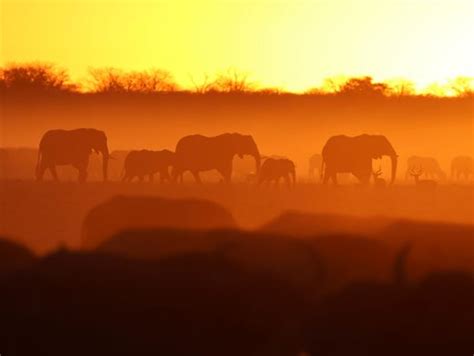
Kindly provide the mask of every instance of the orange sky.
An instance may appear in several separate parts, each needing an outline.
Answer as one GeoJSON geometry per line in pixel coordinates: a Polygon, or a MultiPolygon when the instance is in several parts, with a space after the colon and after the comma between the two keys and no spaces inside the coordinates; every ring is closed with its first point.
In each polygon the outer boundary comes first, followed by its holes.
{"type": "Polygon", "coordinates": [[[370,74],[380,81],[401,76],[415,81],[419,88],[436,81],[442,82],[460,75],[474,77],[474,58],[472,47],[474,0],[223,0],[55,0],[1,0],[1,63],[39,61],[53,62],[69,69],[75,79],[83,79],[89,67],[109,66],[130,69],[160,68],[169,70],[183,86],[190,86],[190,75],[198,82],[205,73],[211,74],[233,68],[249,73],[250,77],[266,86],[275,86],[297,91],[320,85],[323,78],[342,74],[352,76],[370,74]]]}

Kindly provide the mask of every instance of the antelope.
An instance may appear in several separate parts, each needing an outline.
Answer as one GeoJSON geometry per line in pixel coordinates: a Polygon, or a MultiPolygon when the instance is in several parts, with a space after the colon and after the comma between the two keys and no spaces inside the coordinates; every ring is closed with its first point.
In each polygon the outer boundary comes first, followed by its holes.
{"type": "Polygon", "coordinates": [[[374,183],[375,187],[379,188],[383,188],[386,187],[386,183],[385,179],[379,177],[382,175],[381,169],[379,168],[380,169],[376,172],[372,172],[374,179],[374,183]]]}
{"type": "Polygon", "coordinates": [[[438,184],[436,181],[429,179],[421,179],[420,181],[419,177],[423,174],[423,170],[420,168],[417,170],[413,168],[410,172],[410,175],[414,177],[416,186],[427,189],[434,189],[436,188],[438,184]]]}

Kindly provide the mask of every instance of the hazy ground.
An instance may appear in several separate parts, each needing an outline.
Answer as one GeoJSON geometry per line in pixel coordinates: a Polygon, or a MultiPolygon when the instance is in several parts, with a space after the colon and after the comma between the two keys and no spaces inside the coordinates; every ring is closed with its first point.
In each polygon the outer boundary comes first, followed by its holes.
{"type": "Polygon", "coordinates": [[[235,184],[228,186],[221,184],[204,184],[200,186],[195,184],[171,185],[140,183],[125,184],[92,182],[88,184],[43,182],[39,184],[32,181],[1,181],[0,186],[0,235],[11,237],[38,252],[44,253],[62,244],[71,247],[78,247],[80,243],[80,229],[84,218],[90,209],[100,203],[116,195],[154,195],[179,198],[192,197],[207,199],[219,203],[230,211],[240,227],[247,229],[255,229],[269,222],[283,212],[290,210],[315,213],[330,213],[361,216],[382,216],[392,218],[406,218],[416,220],[470,224],[474,224],[474,185],[440,185],[435,192],[422,192],[412,185],[395,185],[383,190],[353,185],[330,186],[326,187],[318,184],[299,184],[293,191],[289,191],[282,185],[278,189],[265,187],[257,188],[251,185],[235,184]]]}

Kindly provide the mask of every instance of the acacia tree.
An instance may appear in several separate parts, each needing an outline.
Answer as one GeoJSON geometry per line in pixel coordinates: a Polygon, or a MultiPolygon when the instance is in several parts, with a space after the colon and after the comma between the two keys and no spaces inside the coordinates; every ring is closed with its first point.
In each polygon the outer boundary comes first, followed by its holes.
{"type": "Polygon", "coordinates": [[[386,83],[381,83],[373,82],[373,78],[369,76],[354,78],[349,79],[346,83],[343,84],[338,93],[346,95],[374,96],[375,95],[379,96],[384,95],[388,93],[388,87],[386,83]]]}
{"type": "Polygon", "coordinates": [[[40,92],[63,91],[73,91],[78,89],[77,85],[71,82],[69,75],[66,70],[58,68],[52,64],[36,63],[30,64],[13,64],[1,69],[0,72],[1,85],[5,90],[20,91],[36,91],[40,92]]]}
{"type": "Polygon", "coordinates": [[[104,93],[150,93],[176,91],[178,87],[174,81],[172,75],[167,71],[155,69],[147,71],[138,71],[126,72],[113,68],[102,68],[98,69],[92,69],[89,71],[90,77],[89,84],[93,92],[104,93]]]}

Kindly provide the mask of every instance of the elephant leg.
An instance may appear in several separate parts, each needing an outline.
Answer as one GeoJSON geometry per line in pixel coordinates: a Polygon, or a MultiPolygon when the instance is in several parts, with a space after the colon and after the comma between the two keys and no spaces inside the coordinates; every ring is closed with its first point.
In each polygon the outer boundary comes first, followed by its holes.
{"type": "Polygon", "coordinates": [[[229,162],[225,162],[222,164],[220,166],[217,170],[221,174],[223,178],[225,183],[229,183],[231,182],[232,170],[232,160],[229,164],[229,162]]]}
{"type": "Polygon", "coordinates": [[[149,176],[149,181],[151,184],[154,180],[154,175],[155,174],[151,173],[147,176],[149,176]]]}
{"type": "Polygon", "coordinates": [[[286,184],[289,190],[290,188],[291,190],[291,182],[289,174],[288,174],[284,176],[284,179],[286,184]]]}
{"type": "Polygon", "coordinates": [[[78,173],[78,177],[79,183],[83,183],[86,181],[87,177],[87,162],[82,162],[80,163],[74,164],[74,167],[77,169],[78,173]]]}
{"type": "Polygon", "coordinates": [[[177,167],[172,167],[171,173],[171,177],[170,181],[174,183],[183,183],[183,175],[184,171],[181,170],[176,168],[177,167]]]}
{"type": "Polygon", "coordinates": [[[330,177],[332,181],[335,185],[338,185],[337,174],[335,171],[334,173],[332,173],[330,177]]]}
{"type": "Polygon", "coordinates": [[[87,157],[82,160],[72,165],[78,170],[78,180],[80,183],[84,183],[86,181],[88,173],[87,172],[88,165],[89,161],[88,157],[87,157]]]}
{"type": "Polygon", "coordinates": [[[38,181],[42,181],[43,179],[46,168],[43,164],[41,162],[37,170],[36,175],[36,180],[38,181]]]}
{"type": "Polygon", "coordinates": [[[144,180],[144,176],[143,175],[139,175],[138,178],[139,178],[139,182],[143,182],[144,180]]]}
{"type": "Polygon", "coordinates": [[[85,166],[81,164],[77,165],[74,165],[74,166],[78,171],[78,179],[79,183],[83,183],[86,181],[87,177],[87,170],[85,166]]]}
{"type": "Polygon", "coordinates": [[[54,180],[56,181],[60,181],[59,180],[57,172],[55,165],[51,165],[48,167],[54,180]]]}
{"type": "Polygon", "coordinates": [[[324,174],[323,179],[323,184],[328,184],[329,178],[329,173],[328,175],[327,170],[324,174]]]}
{"type": "Polygon", "coordinates": [[[202,184],[202,183],[199,172],[197,171],[192,171],[192,173],[195,179],[196,183],[201,184],[202,184]]]}

